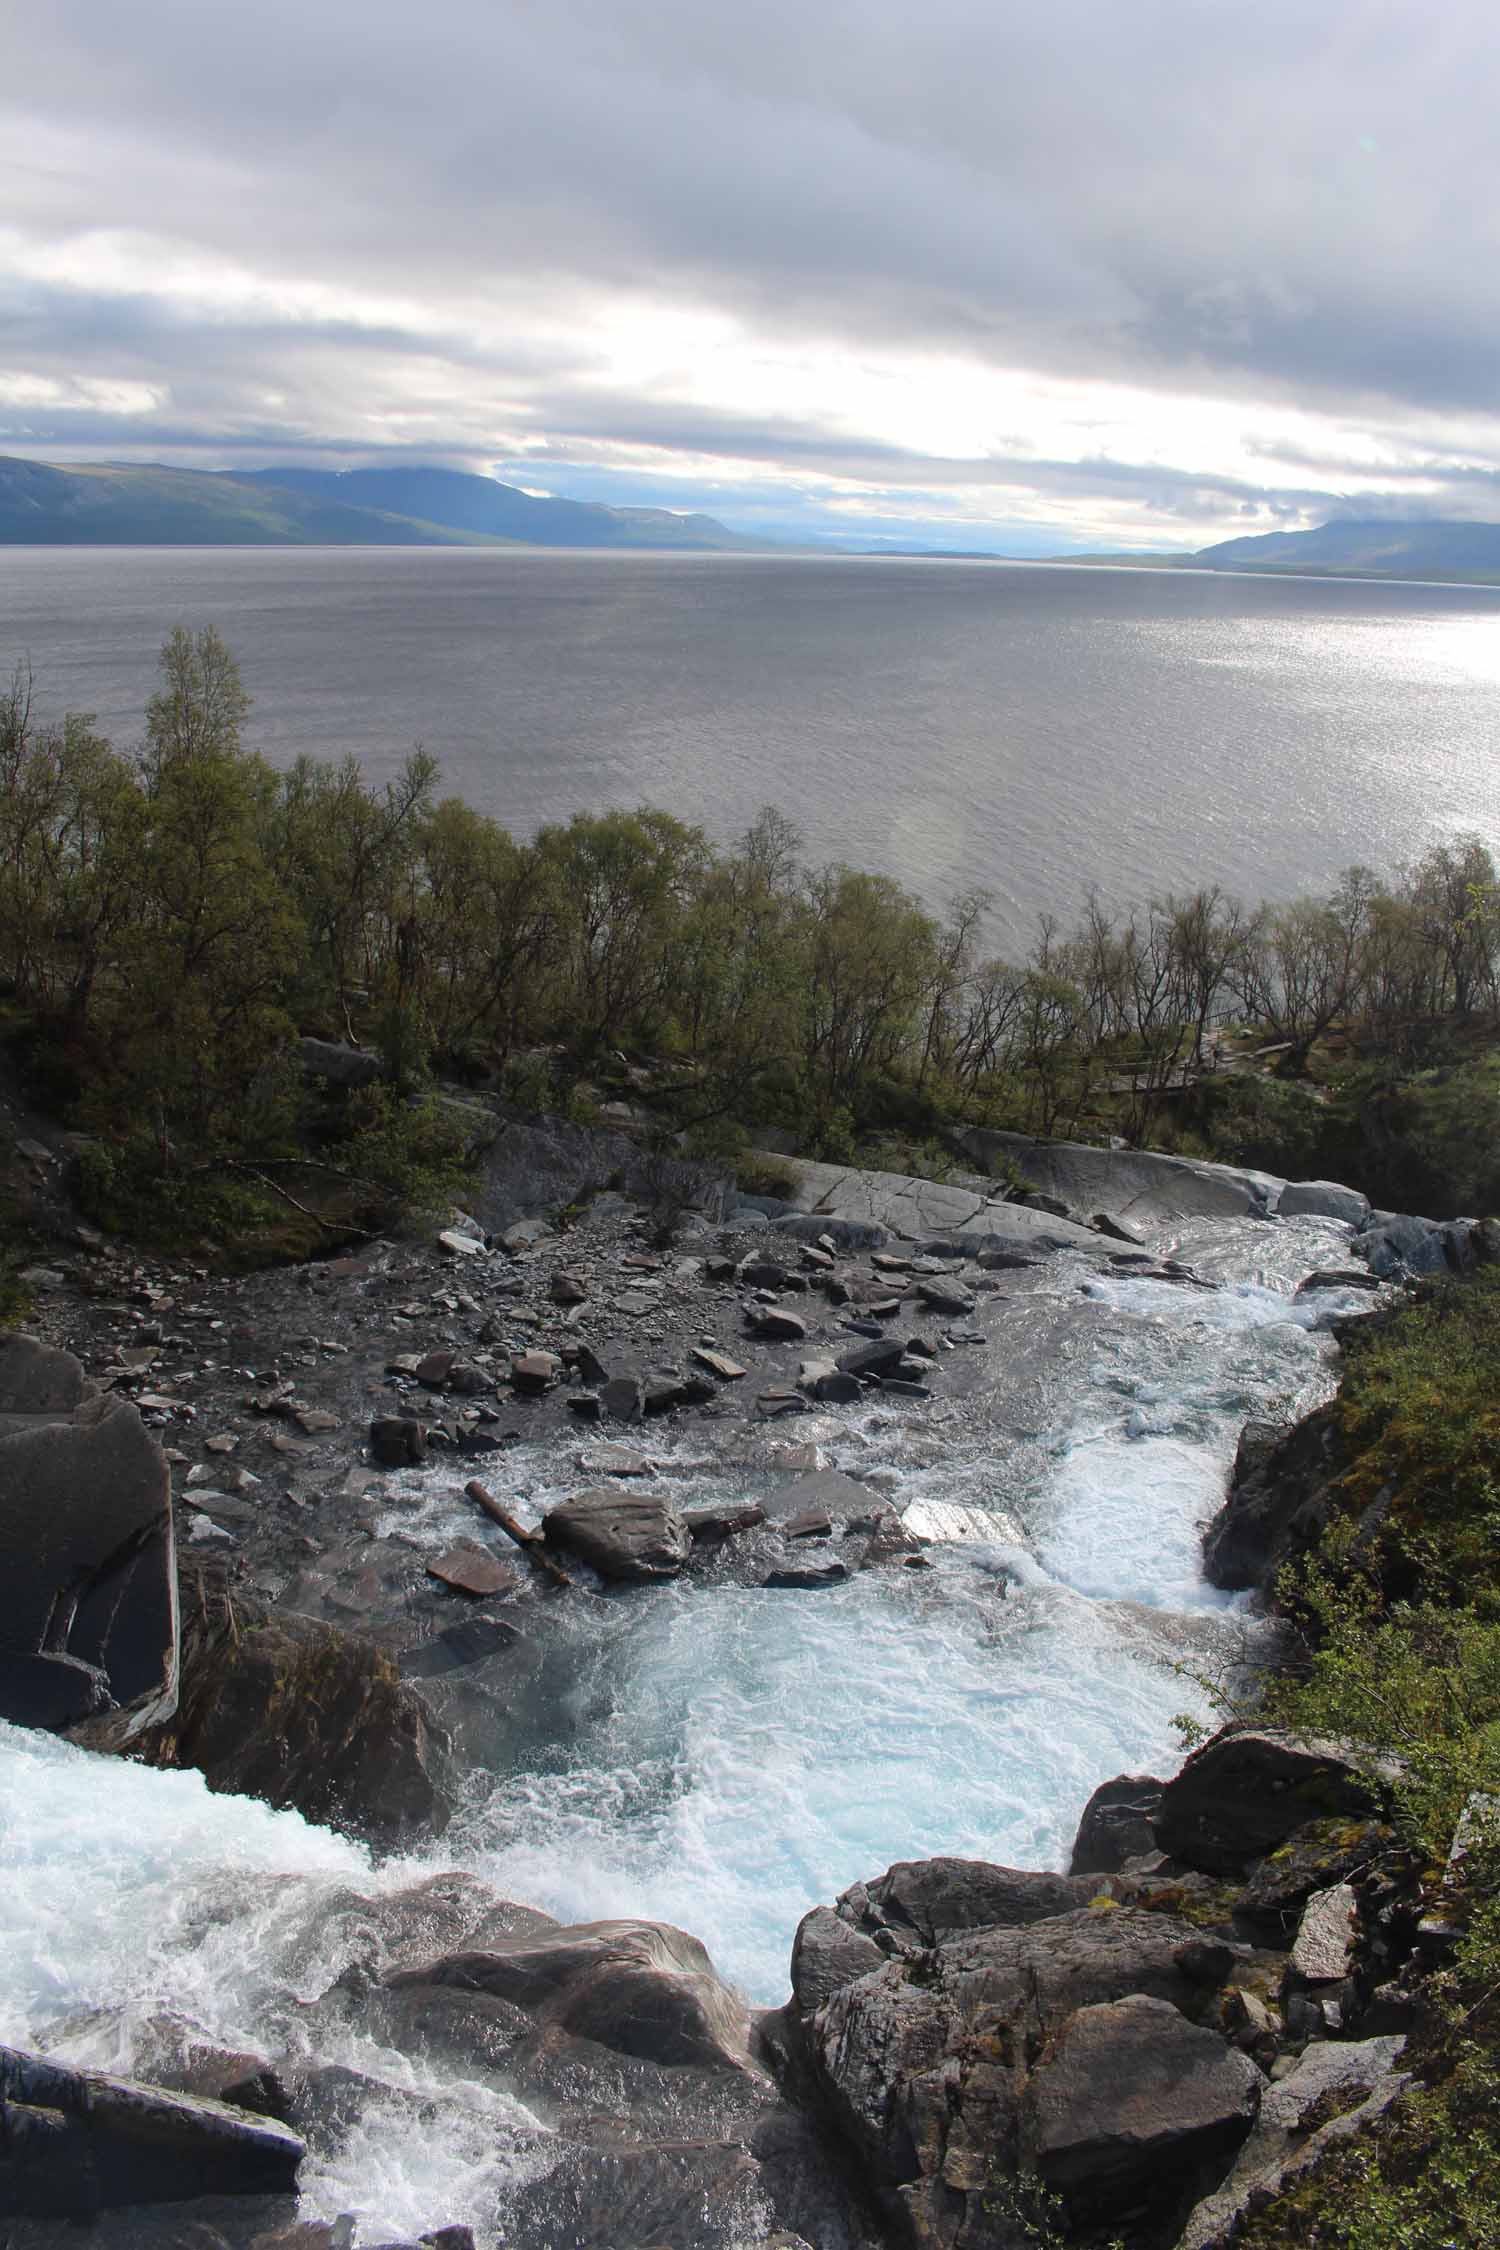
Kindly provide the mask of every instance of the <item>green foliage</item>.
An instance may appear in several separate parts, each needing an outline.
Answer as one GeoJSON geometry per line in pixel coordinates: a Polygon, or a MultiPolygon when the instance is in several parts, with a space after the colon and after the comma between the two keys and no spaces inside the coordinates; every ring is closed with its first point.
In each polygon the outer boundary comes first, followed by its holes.
{"type": "Polygon", "coordinates": [[[1342,1499],[1351,1514],[1381,1500],[1379,1519],[1368,1534],[1369,1561],[1400,1591],[1417,1587],[1500,1614],[1500,1271],[1484,1267],[1470,1278],[1432,1286],[1353,1348],[1337,1411],[1353,1467],[1343,1481],[1342,1499]]]}
{"type": "Polygon", "coordinates": [[[1326,1106],[1310,1088],[1296,1082],[1237,1071],[1202,1083],[1194,1105],[1194,1118],[1217,1160],[1263,1169],[1292,1179],[1318,1176],[1323,1166],[1322,1149],[1328,1126],[1326,1106]]]}
{"type": "Polygon", "coordinates": [[[733,1159],[733,1169],[737,1184],[745,1194],[788,1201],[794,1197],[796,1185],[795,1175],[787,1165],[776,1157],[756,1151],[747,1151],[733,1159]]]}
{"type": "Polygon", "coordinates": [[[731,851],[659,808],[587,812],[524,843],[459,800],[439,798],[437,767],[420,749],[385,787],[369,786],[355,760],[274,769],[244,746],[249,697],[219,636],[178,630],[167,639],[139,758],[116,752],[84,714],[42,725],[24,670],[0,696],[0,981],[32,1025],[37,1082],[120,1159],[109,1196],[120,1212],[198,1202],[209,1174],[294,1158],[302,1128],[293,1052],[298,1030],[373,1047],[398,1098],[418,1095],[436,1071],[500,1083],[513,1102],[590,1120],[580,1080],[609,1085],[630,1052],[669,1063],[643,1098],[680,1145],[724,1159],[761,1126],[792,1127],[812,1154],[942,1171],[956,1122],[1002,1124],[1033,1133],[1162,1137],[1291,1173],[1314,1169],[1380,1186],[1381,1200],[1438,1211],[1490,1202],[1500,1184],[1500,1061],[1475,1050],[1498,1001],[1500,887],[1485,847],[1471,840],[1433,851],[1391,885],[1353,869],[1328,899],[1250,913],[1214,888],[1112,914],[1094,897],[1071,935],[1046,920],[1021,964],[984,957],[985,895],[963,895],[941,919],[885,874],[804,863],[795,827],[768,808],[731,851]],[[1235,1077],[1192,1089],[1225,1017],[1283,1035],[1297,1055],[1367,1035],[1397,1059],[1377,1084],[1355,1071],[1323,1101],[1293,1084],[1235,1077]]]}

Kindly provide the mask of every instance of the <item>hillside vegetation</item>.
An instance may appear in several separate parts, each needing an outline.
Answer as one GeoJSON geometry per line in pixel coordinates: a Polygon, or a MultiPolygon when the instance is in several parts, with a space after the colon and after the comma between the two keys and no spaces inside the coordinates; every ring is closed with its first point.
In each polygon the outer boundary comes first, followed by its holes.
{"type": "Polygon", "coordinates": [[[249,698],[218,635],[179,631],[167,642],[139,756],[114,748],[83,714],[43,723],[22,675],[0,701],[0,968],[14,1046],[47,1099],[95,1137],[100,1177],[181,1213],[185,1187],[225,1166],[291,1160],[307,1143],[295,1034],[359,1039],[382,1054],[386,1079],[361,1130],[410,1131],[409,1096],[433,1074],[501,1087],[534,1104],[577,1105],[621,1081],[624,1054],[641,1059],[661,1134],[718,1157],[775,1128],[812,1153],[941,1166],[952,1127],[983,1122],[1049,1135],[1113,1133],[1366,1184],[1379,1202],[1442,1214],[1496,1204],[1500,1066],[1489,1050],[1500,1009],[1500,884],[1488,853],[1473,841],[1435,850],[1394,879],[1353,869],[1330,897],[1250,910],[1212,889],[1115,913],[1094,899],[1070,934],[1047,922],[1021,964],[986,954],[984,895],[968,895],[939,917],[885,874],[804,862],[796,829],[772,809],[730,850],[660,808],[582,812],[523,841],[452,796],[422,754],[386,789],[368,787],[355,761],[274,768],[243,745],[249,698]],[[1278,1076],[1251,1051],[1270,1042],[1278,1076]]]}

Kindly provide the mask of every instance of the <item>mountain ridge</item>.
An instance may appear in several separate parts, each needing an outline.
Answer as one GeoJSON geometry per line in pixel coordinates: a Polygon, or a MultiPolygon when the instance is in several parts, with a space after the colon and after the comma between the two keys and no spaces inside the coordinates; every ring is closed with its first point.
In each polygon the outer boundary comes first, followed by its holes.
{"type": "Polygon", "coordinates": [[[490,478],[439,469],[201,471],[148,464],[50,464],[0,454],[0,545],[333,545],[598,547],[665,552],[776,552],[774,544],[737,534],[710,516],[540,498],[490,478]]]}

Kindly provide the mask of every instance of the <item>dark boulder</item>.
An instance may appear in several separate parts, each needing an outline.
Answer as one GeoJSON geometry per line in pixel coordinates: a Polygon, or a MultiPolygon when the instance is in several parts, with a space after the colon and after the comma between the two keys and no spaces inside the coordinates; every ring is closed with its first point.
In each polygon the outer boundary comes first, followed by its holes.
{"type": "Polygon", "coordinates": [[[905,1344],[894,1338],[881,1338],[854,1347],[842,1354],[837,1363],[839,1372],[861,1378],[894,1374],[905,1353],[905,1344]]]}
{"type": "MultiPolygon", "coordinates": [[[[110,1697],[124,1710],[127,1735],[170,1715],[177,1693],[178,1623],[170,1477],[164,1454],[127,1399],[100,1394],[71,1355],[25,1337],[0,1338],[0,1575],[6,1592],[0,1610],[0,1657],[10,1660],[17,1707],[0,1704],[0,1716],[20,1717],[23,1704],[36,1709],[50,1701],[36,1667],[16,1662],[42,1655],[72,1658],[106,1678],[110,1697]]],[[[61,1695],[64,1682],[50,1681],[49,1696],[61,1695]]],[[[65,1683],[76,1700],[83,1683],[65,1683]]]]}
{"type": "MultiPolygon", "coordinates": [[[[229,1587],[221,1572],[205,1567],[185,1578],[181,1698],[173,1720],[141,1735],[131,1746],[148,1764],[198,1769],[214,1791],[251,1796],[388,1846],[443,1828],[450,1812],[445,1791],[447,1739],[385,1652],[325,1622],[265,1607],[229,1587]]],[[[72,1729],[74,1739],[106,1751],[124,1747],[117,1714],[72,1729]]]]}
{"type": "Polygon", "coordinates": [[[1290,1429],[1262,1423],[1248,1424],[1240,1441],[1227,1499],[1206,1530],[1203,1544],[1204,1572],[1213,1584],[1230,1592],[1271,1587],[1280,1568],[1313,1546],[1330,1517],[1332,1487],[1349,1464],[1335,1405],[1316,1410],[1290,1429]]]}
{"type": "Polygon", "coordinates": [[[930,1947],[960,1933],[977,1929],[1028,1927],[1084,1908],[1098,1892],[1095,1884],[1054,1873],[1020,1870],[989,1863],[942,1856],[921,1861],[897,1863],[872,1883],[855,1885],[840,1898],[837,1911],[855,1928],[872,1937],[892,1933],[906,1946],[930,1947]]]}
{"type": "Polygon", "coordinates": [[[580,1494],[548,1512],[543,1521],[543,1534],[550,1545],[565,1547],[582,1558],[607,1579],[628,1583],[652,1582],[676,1576],[691,1553],[692,1537],[682,1518],[666,1499],[649,1495],[627,1494],[608,1488],[595,1488],[580,1494]]]}
{"type": "Polygon", "coordinates": [[[793,1999],[797,2010],[805,2016],[815,2013],[837,1990],[884,1966],[887,1956],[871,1937],[845,1920],[838,1911],[820,1906],[804,1916],[795,1935],[791,1964],[793,1999]]]}
{"type": "Polygon", "coordinates": [[[88,2217],[103,2208],[226,2194],[267,2195],[289,2192],[305,2150],[300,2138],[278,2122],[220,2103],[105,2074],[74,2069],[16,2050],[0,2047],[0,2213],[88,2217]]]}
{"type": "Polygon", "coordinates": [[[1157,1849],[1152,1822],[1159,1808],[1164,1785],[1157,1777],[1125,1775],[1103,1782],[1092,1794],[1080,1818],[1069,1869],[1073,1876],[1117,1872],[1130,1860],[1157,1849]]]}
{"type": "Polygon", "coordinates": [[[426,1432],[422,1424],[413,1418],[402,1416],[381,1416],[371,1421],[368,1435],[372,1459],[382,1467],[396,1468],[421,1466],[427,1458],[426,1432]]]}
{"type": "Polygon", "coordinates": [[[1154,1825],[1158,1846],[1172,1858],[1208,1873],[1234,1872],[1273,1851],[1310,1821],[1341,1817],[1363,1820],[1380,1811],[1384,1784],[1395,1778],[1393,1768],[1377,1773],[1352,1745],[1333,1739],[1299,1736],[1272,1728],[1229,1727],[1192,1753],[1176,1776],[1165,1785],[1154,1825]]]}

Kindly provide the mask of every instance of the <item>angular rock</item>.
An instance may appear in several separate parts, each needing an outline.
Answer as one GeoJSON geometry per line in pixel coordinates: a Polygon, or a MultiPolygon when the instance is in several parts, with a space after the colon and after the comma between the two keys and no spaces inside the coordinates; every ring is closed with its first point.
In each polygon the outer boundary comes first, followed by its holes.
{"type": "Polygon", "coordinates": [[[8,1653],[0,1649],[0,1712],[15,1725],[55,1731],[114,1708],[108,1677],[100,1668],[63,1653],[8,1653]]]}
{"type": "Polygon", "coordinates": [[[972,1294],[956,1282],[924,1279],[918,1283],[918,1293],[924,1303],[933,1310],[948,1317],[962,1317],[972,1314],[975,1309],[975,1300],[972,1294]]]}
{"type": "Polygon", "coordinates": [[[1217,2033],[1189,2022],[1166,2000],[1133,1993],[1119,2000],[1082,2007],[1073,2014],[1031,2076],[1026,2093],[1025,2140],[1043,2180],[1062,2195],[1075,2219],[1171,2207],[1197,2195],[1231,2160],[1254,2124],[1265,2081],[1257,2066],[1217,2033]]]}
{"type": "Polygon", "coordinates": [[[820,1403],[851,1403],[864,1395],[865,1388],[856,1375],[836,1368],[832,1373],[821,1376],[815,1386],[814,1395],[820,1403]]]}
{"type": "Polygon", "coordinates": [[[581,1493],[546,1514],[542,1528],[549,1544],[569,1548],[609,1580],[626,1583],[650,1583],[678,1575],[691,1550],[692,1540],[680,1514],[664,1499],[600,1488],[581,1493]]]}
{"type": "Polygon", "coordinates": [[[98,2072],[79,2070],[14,2049],[0,2049],[0,2207],[24,2214],[88,2217],[101,2209],[216,2195],[272,2195],[290,2191],[306,2147],[297,2135],[273,2120],[209,2100],[98,2072]]]}
{"type": "Polygon", "coordinates": [[[1156,1843],[1152,1822],[1159,1808],[1164,1783],[1155,1777],[1128,1775],[1114,1778],[1101,1784],[1092,1794],[1080,1819],[1069,1867],[1073,1876],[1117,1872],[1128,1860],[1155,1851],[1156,1843]]]}
{"type": "Polygon", "coordinates": [[[714,1544],[756,1528],[766,1522],[766,1510],[758,1504],[752,1503],[737,1507],[710,1508],[684,1511],[682,1521],[695,1543],[714,1544]]]}
{"type": "Polygon", "coordinates": [[[399,1468],[421,1466],[427,1458],[426,1431],[420,1423],[407,1417],[386,1416],[373,1419],[369,1427],[368,1440],[373,1461],[384,1467],[399,1468]]]}
{"type": "Polygon", "coordinates": [[[851,1575],[847,1566],[839,1561],[820,1567],[786,1568],[772,1571],[760,1582],[767,1590],[822,1590],[847,1581],[851,1575]]]}
{"type": "Polygon", "coordinates": [[[1314,1545],[1331,1513],[1331,1487],[1348,1465],[1339,1417],[1333,1405],[1316,1409],[1289,1430],[1267,1423],[1250,1422],[1241,1436],[1227,1499],[1203,1535],[1204,1571],[1214,1585],[1234,1592],[1271,1586],[1282,1566],[1314,1545]]]}
{"type": "Polygon", "coordinates": [[[0,1656],[66,1655],[105,1675],[115,1702],[128,1709],[127,1734],[170,1715],[177,1691],[178,1619],[169,1465],[129,1402],[97,1391],[73,1356],[19,1335],[0,1337],[0,1576],[5,1590],[0,1612],[0,1656]]]}
{"type": "Polygon", "coordinates": [[[779,1307],[767,1306],[752,1307],[747,1316],[755,1333],[771,1341],[802,1342],[806,1340],[808,1329],[806,1320],[779,1307]]]}
{"type": "Polygon", "coordinates": [[[1345,1816],[1361,1819],[1379,1811],[1382,1779],[1395,1779],[1394,1768],[1370,1777],[1353,1746],[1332,1739],[1296,1736],[1284,1730],[1243,1726],[1226,1728],[1196,1750],[1165,1788],[1154,1824],[1158,1846],[1171,1857],[1209,1873],[1231,1872],[1275,1849],[1309,1820],[1345,1816]]]}
{"type": "Polygon", "coordinates": [[[1289,1962],[1290,1972],[1307,1983],[1339,1982],[1352,1972],[1355,1959],[1358,1904],[1353,1885],[1341,1883],[1313,1895],[1303,1910],[1289,1962]]]}
{"type": "Polygon", "coordinates": [[[629,1423],[640,1421],[644,1410],[644,1386],[640,1378],[635,1376],[620,1376],[608,1380],[603,1386],[601,1400],[604,1412],[611,1418],[629,1423]]]}
{"type": "Polygon", "coordinates": [[[446,1229],[439,1232],[437,1239],[439,1246],[451,1256],[463,1258],[476,1257],[484,1254],[485,1244],[483,1240],[458,1229],[446,1229]]]}
{"type": "Polygon", "coordinates": [[[702,1366],[722,1381],[738,1381],[748,1373],[745,1368],[726,1355],[708,1347],[698,1346],[692,1348],[692,1357],[702,1366]]]}
{"type": "Polygon", "coordinates": [[[1175,2250],[1227,2250],[1240,2234],[1244,2221],[1318,2161],[1320,2155],[1370,2129],[1412,2081],[1395,2068],[1405,2043],[1398,2035],[1355,2042],[1318,2042],[1308,2047],[1294,2070],[1263,2092],[1256,2124],[1225,2181],[1193,2209],[1175,2250]]]}
{"type": "Polygon", "coordinates": [[[794,2004],[802,2015],[809,2016],[822,2007],[835,1991],[884,1966],[887,1957],[869,1936],[854,1928],[830,1908],[818,1907],[803,1917],[794,1940],[791,1969],[794,2004]]]}
{"type": "MultiPolygon", "coordinates": [[[[1047,2031],[1061,2029],[1076,2010],[1142,1994],[1181,2011],[1202,2012],[1206,1999],[1175,1958],[1199,1933],[1175,1916],[1122,1907],[1057,1914],[1028,1927],[974,1927],[904,1953],[837,1990],[803,2027],[805,2051],[818,2095],[901,2230],[901,2237],[941,2250],[1007,2241],[986,2219],[1015,2180],[1027,2111],[1027,2079],[1047,2031]]],[[[1069,2145],[1059,2132],[1054,2138],[1059,2155],[1069,2145]]],[[[1215,2051],[1230,2052],[1214,2034],[1215,2051]]]]}
{"type": "Polygon", "coordinates": [[[513,1389],[525,1395],[540,1396],[553,1387],[561,1374],[561,1363],[557,1355],[548,1351],[536,1351],[520,1355],[511,1361],[510,1378],[513,1389]]]}
{"type": "Polygon", "coordinates": [[[574,1272],[559,1271],[553,1275],[549,1289],[549,1294],[552,1302],[563,1307],[571,1307],[587,1302],[589,1294],[588,1286],[582,1276],[574,1272]]]}
{"type": "Polygon", "coordinates": [[[884,1338],[859,1345],[842,1354],[837,1362],[839,1372],[858,1377],[869,1377],[894,1374],[904,1353],[905,1346],[895,1338],[884,1338]]]}

